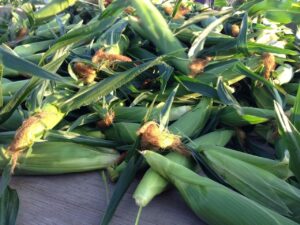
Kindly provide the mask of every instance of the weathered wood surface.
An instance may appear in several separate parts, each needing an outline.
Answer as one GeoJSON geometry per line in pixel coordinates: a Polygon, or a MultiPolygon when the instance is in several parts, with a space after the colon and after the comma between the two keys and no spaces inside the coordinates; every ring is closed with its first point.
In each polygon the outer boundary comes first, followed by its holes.
{"type": "MultiPolygon", "coordinates": [[[[100,174],[96,172],[90,173],[56,176],[43,176],[13,177],[12,186],[18,190],[20,201],[20,210],[17,222],[17,225],[99,225],[107,203],[105,187],[104,183],[100,174]]],[[[203,224],[190,210],[182,200],[176,191],[172,190],[160,196],[151,202],[148,207],[144,208],[141,216],[140,225],[199,225],[203,224]]],[[[138,209],[132,198],[132,193],[137,183],[135,182],[130,188],[128,192],[123,199],[110,225],[133,225],[138,209]]],[[[110,194],[113,190],[113,185],[110,185],[110,194]]]]}

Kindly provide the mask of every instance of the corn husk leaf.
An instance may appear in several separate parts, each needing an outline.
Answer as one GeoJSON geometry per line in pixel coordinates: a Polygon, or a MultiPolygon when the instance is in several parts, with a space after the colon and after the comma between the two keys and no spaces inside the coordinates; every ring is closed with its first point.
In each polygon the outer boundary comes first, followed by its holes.
{"type": "Polygon", "coordinates": [[[160,113],[160,128],[163,129],[168,125],[170,118],[170,114],[172,105],[176,94],[178,89],[179,85],[177,85],[170,94],[166,101],[166,102],[163,107],[160,113]]]}
{"type": "MultiPolygon", "coordinates": [[[[4,122],[5,120],[11,116],[14,111],[26,98],[32,91],[36,86],[42,83],[42,82],[43,81],[36,77],[33,77],[25,83],[23,87],[16,92],[15,93],[8,103],[1,109],[0,114],[0,123],[4,122]]],[[[58,70],[61,65],[68,55],[65,51],[61,51],[63,52],[57,54],[55,58],[52,58],[54,59],[44,66],[45,71],[49,71],[54,72],[58,70]]]]}
{"type": "Polygon", "coordinates": [[[179,135],[185,137],[192,137],[200,133],[201,131],[204,127],[210,115],[212,103],[212,100],[208,98],[202,98],[201,100],[194,109],[189,112],[188,112],[176,121],[170,125],[169,130],[171,133],[179,135]]]}
{"type": "Polygon", "coordinates": [[[15,225],[16,223],[17,216],[19,207],[19,199],[16,190],[12,189],[9,187],[7,187],[3,194],[0,198],[0,224],[11,225],[15,225]]]}
{"type": "Polygon", "coordinates": [[[4,65],[7,68],[11,68],[18,71],[19,72],[31,75],[39,78],[51,80],[61,82],[66,84],[70,84],[71,83],[64,78],[52,72],[50,72],[42,68],[38,67],[38,66],[23,59],[11,53],[5,49],[2,45],[0,48],[0,63],[4,65]]]}
{"type": "Polygon", "coordinates": [[[136,133],[140,126],[140,124],[134,123],[130,123],[122,122],[120,123],[114,123],[111,127],[104,131],[105,135],[107,139],[115,141],[119,143],[126,144],[133,144],[136,139],[137,135],[136,133]]]}
{"type": "Polygon", "coordinates": [[[276,114],[276,118],[279,132],[282,139],[286,145],[289,152],[290,158],[290,168],[291,170],[297,178],[299,181],[300,179],[300,134],[299,132],[293,125],[289,120],[285,114],[282,108],[278,103],[274,101],[274,105],[276,114]]]}
{"type": "Polygon", "coordinates": [[[156,7],[152,3],[150,0],[142,0],[144,1],[136,0],[130,0],[131,5],[136,9],[136,13],[141,19],[137,25],[138,29],[137,31],[141,33],[145,38],[150,40],[158,48],[161,53],[165,54],[176,51],[181,50],[176,56],[178,58],[170,60],[173,65],[179,70],[185,74],[189,74],[189,70],[188,66],[189,62],[185,53],[183,47],[176,37],[173,34],[164,18],[156,7]]]}
{"type": "Polygon", "coordinates": [[[198,93],[206,97],[214,98],[217,99],[217,92],[214,88],[209,85],[198,80],[194,78],[191,78],[187,76],[175,76],[176,80],[185,88],[189,91],[192,92],[198,93]]]}
{"type": "Polygon", "coordinates": [[[152,151],[144,151],[143,154],[150,167],[166,178],[177,188],[183,198],[192,210],[202,219],[206,222],[213,225],[238,225],[243,224],[247,225],[260,224],[292,224],[296,225],[297,223],[290,220],[271,210],[266,208],[259,204],[207,178],[200,176],[188,169],[178,164],[174,163],[162,156],[152,151]]]}
{"type": "MultiPolygon", "coordinates": [[[[145,207],[153,198],[161,193],[166,190],[169,185],[169,183],[166,179],[150,168],[144,175],[142,179],[136,189],[133,195],[137,205],[140,206],[145,207]]],[[[189,142],[187,146],[197,149],[202,145],[208,144],[213,145],[225,146],[232,137],[233,132],[229,130],[224,130],[220,131],[216,131],[209,133],[189,142]]],[[[166,155],[167,158],[172,161],[188,168],[193,168],[194,164],[192,162],[191,158],[186,157],[174,152],[172,152],[166,155]]]]}
{"type": "Polygon", "coordinates": [[[269,161],[268,164],[274,164],[274,169],[269,168],[269,169],[259,167],[244,160],[245,157],[254,158],[254,157],[248,154],[238,152],[234,152],[234,154],[227,154],[227,152],[234,151],[230,149],[206,146],[201,147],[206,159],[210,165],[227,183],[247,197],[263,205],[276,211],[281,214],[299,222],[299,218],[298,217],[300,208],[298,207],[300,203],[300,191],[272,173],[276,169],[280,176],[288,171],[286,167],[284,167],[284,162],[268,160],[269,159],[262,158],[262,160],[269,161]]]}
{"type": "Polygon", "coordinates": [[[113,148],[118,146],[117,142],[112,141],[90,136],[80,134],[80,133],[64,131],[54,130],[50,130],[44,133],[43,139],[50,141],[59,142],[71,142],[86,145],[101,147],[113,148]]]}
{"type": "Polygon", "coordinates": [[[275,117],[275,114],[273,110],[263,109],[251,107],[241,107],[234,105],[236,106],[228,106],[223,109],[220,118],[221,122],[227,125],[232,126],[243,126],[247,125],[263,123],[266,122],[275,117]]]}
{"type": "Polygon", "coordinates": [[[60,104],[62,111],[68,112],[81,107],[89,104],[117,89],[129,82],[142,73],[148,69],[159,64],[164,57],[159,57],[149,62],[147,62],[123,72],[116,73],[112,76],[109,77],[94,85],[88,86],[90,87],[83,88],[77,93],[70,98],[63,100],[60,104]]]}
{"type": "Polygon", "coordinates": [[[300,87],[298,84],[298,89],[296,98],[294,106],[293,106],[291,119],[293,124],[298,131],[300,131],[300,87]]]}
{"type": "MultiPolygon", "coordinates": [[[[102,147],[96,147],[68,142],[51,142],[40,142],[33,145],[30,153],[21,155],[16,166],[15,174],[36,175],[47,175],[71,173],[80,172],[84,172],[98,169],[102,169],[114,164],[119,156],[117,152],[111,149],[102,147]]],[[[6,164],[6,159],[0,157],[0,167],[3,168],[6,164]]]]}
{"type": "Polygon", "coordinates": [[[137,149],[140,143],[140,139],[138,138],[137,138],[128,155],[130,155],[130,159],[128,159],[126,168],[125,168],[120,177],[116,186],[113,194],[108,206],[107,207],[103,217],[102,218],[101,225],[108,225],[110,222],[119,204],[119,203],[135,177],[136,174],[140,168],[143,162],[143,157],[142,157],[138,154],[137,149]]]}
{"type": "Polygon", "coordinates": [[[223,16],[219,18],[213,22],[208,25],[194,41],[192,44],[191,48],[190,48],[188,53],[188,57],[193,59],[197,57],[198,54],[204,47],[205,40],[208,34],[211,32],[218,26],[231,17],[231,13],[227,13],[229,14],[223,16]]]}

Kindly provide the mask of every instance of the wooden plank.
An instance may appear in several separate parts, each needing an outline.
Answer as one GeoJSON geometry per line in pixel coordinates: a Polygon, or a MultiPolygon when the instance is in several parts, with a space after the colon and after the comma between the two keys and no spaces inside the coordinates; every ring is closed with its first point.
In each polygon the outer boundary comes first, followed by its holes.
{"type": "MultiPolygon", "coordinates": [[[[13,177],[12,186],[18,190],[20,201],[20,210],[17,222],[17,225],[99,225],[105,209],[107,202],[105,186],[100,174],[96,172],[88,173],[57,176],[41,176],[13,177]]],[[[190,210],[185,204],[175,190],[167,192],[153,200],[143,211],[141,217],[140,225],[188,225],[203,224],[190,210]]],[[[138,209],[132,198],[132,194],[138,182],[134,182],[122,201],[110,225],[128,225],[134,224],[135,219],[138,209]]],[[[115,185],[109,184],[110,195],[115,185]]]]}

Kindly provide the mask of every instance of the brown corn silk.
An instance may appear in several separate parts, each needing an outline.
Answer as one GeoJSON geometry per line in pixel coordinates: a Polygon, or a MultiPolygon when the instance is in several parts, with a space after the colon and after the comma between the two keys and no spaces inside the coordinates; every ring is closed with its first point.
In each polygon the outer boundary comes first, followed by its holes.
{"type": "Polygon", "coordinates": [[[19,41],[25,38],[27,35],[29,31],[26,27],[22,27],[22,29],[21,27],[17,34],[16,41],[19,41]]]}
{"type": "Polygon", "coordinates": [[[271,72],[273,72],[276,66],[275,56],[273,54],[269,53],[263,53],[262,56],[264,68],[264,77],[267,79],[271,78],[270,77],[271,72]]]}
{"type": "Polygon", "coordinates": [[[194,77],[198,75],[204,71],[204,69],[206,66],[212,59],[211,57],[205,57],[207,58],[202,58],[194,59],[189,66],[190,71],[190,75],[188,76],[193,77],[194,77]]]}
{"type": "Polygon", "coordinates": [[[90,65],[80,62],[76,62],[73,68],[75,72],[79,77],[80,81],[81,79],[85,84],[89,84],[93,83],[95,79],[97,74],[96,75],[96,70],[90,65]]]}
{"type": "Polygon", "coordinates": [[[59,111],[57,107],[50,104],[46,104],[42,109],[42,111],[35,114],[25,120],[21,126],[16,132],[13,140],[7,149],[9,155],[11,155],[12,161],[12,173],[17,164],[17,161],[19,157],[21,152],[28,150],[34,143],[38,139],[42,137],[47,130],[51,129],[59,123],[62,119],[64,115],[63,113],[59,111]]]}
{"type": "MultiPolygon", "coordinates": [[[[190,9],[181,5],[173,18],[175,20],[182,19],[186,14],[190,12],[190,9]]],[[[165,13],[171,16],[173,13],[174,8],[171,6],[165,6],[164,9],[165,13]]]]}
{"type": "Polygon", "coordinates": [[[131,62],[132,60],[132,59],[126,56],[119,54],[114,54],[106,52],[101,49],[99,50],[98,50],[92,58],[92,62],[96,64],[101,63],[106,61],[111,62],[131,62]]]}
{"type": "Polygon", "coordinates": [[[233,37],[237,37],[238,36],[240,32],[240,28],[237,24],[233,24],[231,27],[231,33],[233,37]]]}
{"type": "Polygon", "coordinates": [[[180,139],[180,136],[178,136],[168,132],[165,128],[165,130],[160,129],[159,125],[155,122],[154,121],[150,121],[146,123],[138,130],[137,134],[141,136],[141,148],[144,149],[151,149],[155,150],[166,149],[171,149],[176,151],[184,155],[189,155],[188,151],[183,144],[180,139]]]}
{"type": "Polygon", "coordinates": [[[113,111],[108,111],[103,119],[97,122],[97,126],[101,129],[105,129],[111,126],[115,118],[115,112],[113,111]]]}

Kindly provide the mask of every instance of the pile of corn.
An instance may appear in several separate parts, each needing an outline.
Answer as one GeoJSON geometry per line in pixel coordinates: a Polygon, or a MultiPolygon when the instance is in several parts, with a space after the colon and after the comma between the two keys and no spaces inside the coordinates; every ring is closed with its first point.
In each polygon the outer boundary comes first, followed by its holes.
{"type": "Polygon", "coordinates": [[[122,197],[137,174],[144,174],[133,195],[138,208],[137,225],[143,207],[169,187],[176,188],[193,212],[209,225],[300,224],[300,24],[300,3],[294,0],[282,1],[257,0],[241,1],[217,1],[210,5],[191,0],[152,1],[148,0],[82,1],[71,0],[32,1],[20,0],[17,5],[0,5],[0,168],[2,172],[0,187],[0,224],[16,224],[19,202],[17,192],[8,186],[12,175],[46,175],[72,173],[103,169],[113,182],[118,182],[101,224],[108,225],[122,197]]]}

